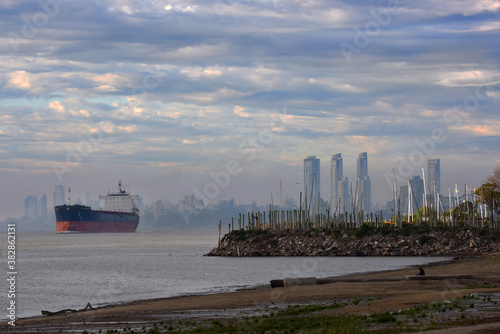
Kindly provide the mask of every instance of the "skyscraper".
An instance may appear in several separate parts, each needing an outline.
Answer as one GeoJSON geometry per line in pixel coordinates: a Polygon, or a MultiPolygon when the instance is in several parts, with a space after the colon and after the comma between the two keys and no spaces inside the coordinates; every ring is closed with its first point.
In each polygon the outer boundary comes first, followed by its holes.
{"type": "Polygon", "coordinates": [[[345,211],[350,212],[351,208],[350,198],[349,193],[349,182],[347,177],[342,177],[338,184],[338,207],[337,214],[343,214],[345,211]]]}
{"type": "Polygon", "coordinates": [[[32,195],[25,198],[25,209],[24,216],[26,216],[35,219],[38,217],[38,213],[37,198],[32,195]]]}
{"type": "Polygon", "coordinates": [[[330,213],[336,215],[343,214],[344,211],[350,211],[349,184],[348,178],[343,176],[343,159],[340,152],[339,154],[332,155],[331,164],[331,184],[330,213]]]}
{"type": "Polygon", "coordinates": [[[63,186],[61,185],[56,185],[55,188],[53,195],[53,205],[56,206],[65,204],[65,191],[63,186]]]}
{"type": "Polygon", "coordinates": [[[368,168],[367,151],[359,154],[357,165],[358,190],[357,197],[359,202],[360,198],[362,203],[356,203],[356,207],[360,208],[360,204],[363,211],[366,212],[371,212],[371,181],[368,175],[368,168]]]}
{"type": "Polygon", "coordinates": [[[428,178],[427,187],[428,192],[432,197],[434,193],[434,184],[435,186],[435,190],[436,194],[441,194],[440,187],[441,186],[440,181],[440,159],[428,159],[427,162],[427,174],[428,178]]]}
{"type": "Polygon", "coordinates": [[[43,196],[39,199],[38,204],[38,209],[40,218],[41,217],[46,217],[48,212],[47,211],[47,197],[44,193],[43,196]]]}
{"type": "Polygon", "coordinates": [[[410,193],[408,188],[408,184],[401,188],[401,211],[405,213],[409,210],[410,207],[413,208],[413,213],[415,213],[419,207],[423,207],[424,187],[423,179],[419,176],[414,176],[409,182],[411,190],[411,203],[409,203],[409,197],[408,197],[410,193]]]}
{"type": "Polygon", "coordinates": [[[336,209],[338,205],[339,191],[339,183],[343,176],[343,160],[340,153],[332,155],[331,164],[331,186],[330,184],[331,192],[330,201],[331,201],[330,205],[331,213],[335,212],[335,207],[336,209]]]}
{"type": "Polygon", "coordinates": [[[307,210],[311,210],[313,208],[318,206],[318,201],[320,197],[320,159],[318,159],[314,156],[308,156],[304,161],[304,193],[306,197],[307,203],[307,210]]]}
{"type": "Polygon", "coordinates": [[[362,152],[364,153],[360,153],[357,162],[357,176],[361,178],[367,176],[368,176],[368,169],[367,152],[362,152]]]}

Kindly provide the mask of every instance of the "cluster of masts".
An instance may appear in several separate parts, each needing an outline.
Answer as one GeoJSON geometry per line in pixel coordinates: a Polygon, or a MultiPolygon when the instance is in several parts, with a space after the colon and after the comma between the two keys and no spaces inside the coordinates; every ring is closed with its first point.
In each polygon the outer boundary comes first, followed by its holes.
{"type": "MultiPolygon", "coordinates": [[[[441,198],[441,194],[436,190],[436,182],[434,181],[432,187],[432,196],[428,195],[427,183],[424,170],[422,167],[423,185],[423,193],[422,198],[423,208],[423,212],[419,212],[416,198],[410,180],[407,181],[407,198],[403,212],[407,212],[408,222],[412,222],[414,215],[416,219],[422,221],[426,218],[429,218],[430,213],[435,214],[435,220],[453,224],[453,210],[460,205],[458,185],[456,183],[453,191],[455,196],[452,195],[452,189],[448,187],[448,213],[444,208],[441,198]]],[[[476,216],[469,207],[468,203],[473,202],[478,202],[481,198],[481,205],[478,206],[479,212],[479,218],[484,228],[484,222],[487,216],[487,211],[483,201],[484,196],[478,196],[476,193],[477,188],[472,188],[465,184],[465,196],[464,200],[466,204],[465,225],[469,219],[468,223],[475,226],[476,224],[476,216]]],[[[394,186],[393,190],[394,198],[394,212],[398,212],[396,217],[400,216],[401,210],[399,209],[396,211],[396,203],[402,202],[397,200],[397,194],[395,176],[394,178],[394,186]]],[[[402,226],[402,219],[396,219],[396,226],[402,226]]],[[[401,198],[402,189],[399,194],[401,198]]],[[[394,177],[394,169],[393,174],[394,177]]]]}
{"type": "MultiPolygon", "coordinates": [[[[468,203],[465,207],[466,211],[460,223],[466,226],[484,227],[488,217],[485,203],[481,203],[475,212],[469,205],[470,202],[477,203],[484,198],[477,195],[476,189],[465,185],[465,193],[463,198],[459,198],[458,184],[456,184],[452,194],[452,189],[448,188],[448,211],[442,203],[442,197],[437,190],[436,182],[432,181],[431,192],[428,188],[424,169],[422,167],[423,194],[421,199],[422,206],[420,211],[410,179],[407,183],[407,196],[405,204],[401,202],[401,196],[404,192],[401,188],[398,194],[395,174],[393,169],[393,187],[394,205],[390,221],[384,221],[382,212],[378,213],[363,211],[363,193],[359,191],[358,182],[356,182],[356,189],[354,193],[351,185],[351,210],[347,211],[340,208],[341,198],[333,211],[332,203],[323,208],[319,197],[317,203],[313,203],[305,196],[304,200],[300,191],[300,210],[283,210],[281,180],[280,181],[280,210],[275,210],[272,192],[270,204],[268,222],[271,227],[275,224],[279,226],[345,226],[358,227],[365,223],[380,225],[388,222],[397,227],[402,227],[405,223],[416,224],[427,222],[435,226],[440,222],[452,226],[457,226],[457,219],[454,215],[454,210],[463,202],[468,203]]],[[[256,227],[266,226],[266,213],[249,213],[248,218],[249,227],[256,227]]],[[[244,216],[239,218],[239,224],[244,225],[244,216]]],[[[494,227],[493,220],[489,227],[494,227]]],[[[306,193],[313,193],[313,191],[308,192],[306,187],[306,193]]]]}

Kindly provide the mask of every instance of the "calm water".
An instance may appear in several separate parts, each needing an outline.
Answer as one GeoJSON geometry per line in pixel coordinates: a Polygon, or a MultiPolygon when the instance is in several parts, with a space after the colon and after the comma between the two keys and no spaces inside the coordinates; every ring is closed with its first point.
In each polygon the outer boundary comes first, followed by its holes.
{"type": "MultiPolygon", "coordinates": [[[[411,258],[321,257],[259,258],[236,258],[204,257],[217,243],[217,231],[197,230],[193,231],[144,231],[122,234],[59,234],[48,232],[17,232],[17,289],[16,300],[18,317],[39,316],[41,310],[55,311],[67,308],[82,308],[89,302],[93,305],[105,304],[196,293],[233,290],[242,287],[266,284],[272,279],[313,276],[318,277],[334,276],[360,272],[394,269],[448,259],[441,257],[430,258],[416,257],[411,258]]],[[[6,277],[8,272],[6,261],[7,233],[0,233],[1,267],[6,277]]],[[[7,307],[7,279],[0,279],[1,308],[7,307]]]]}

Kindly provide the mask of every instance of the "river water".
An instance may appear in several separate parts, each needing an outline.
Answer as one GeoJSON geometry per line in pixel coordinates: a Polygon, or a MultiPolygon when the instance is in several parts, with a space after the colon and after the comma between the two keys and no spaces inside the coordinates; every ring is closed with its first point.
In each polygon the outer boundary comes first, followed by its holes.
{"type": "MultiPolygon", "coordinates": [[[[50,232],[16,232],[16,317],[27,317],[41,315],[41,310],[55,311],[67,308],[75,309],[84,308],[88,301],[94,306],[139,300],[191,294],[227,291],[269,283],[270,279],[280,279],[286,277],[321,277],[336,276],[355,273],[395,269],[449,259],[445,257],[275,257],[241,258],[203,257],[217,244],[217,230],[177,231],[139,231],[134,233],[82,234],[58,234],[50,232]]],[[[1,232],[0,237],[1,267],[5,278],[0,280],[0,298],[3,311],[8,306],[7,263],[7,233],[1,232]]]]}

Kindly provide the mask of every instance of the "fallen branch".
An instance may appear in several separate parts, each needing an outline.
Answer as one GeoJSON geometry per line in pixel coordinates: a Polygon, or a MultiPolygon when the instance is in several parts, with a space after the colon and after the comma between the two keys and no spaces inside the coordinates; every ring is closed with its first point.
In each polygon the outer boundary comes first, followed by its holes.
{"type": "Polygon", "coordinates": [[[85,311],[89,309],[93,310],[94,309],[91,305],[90,302],[88,302],[85,308],[76,310],[74,309],[65,309],[58,311],[54,312],[43,310],[41,311],[42,315],[47,316],[51,316],[58,315],[67,314],[85,311]]]}

